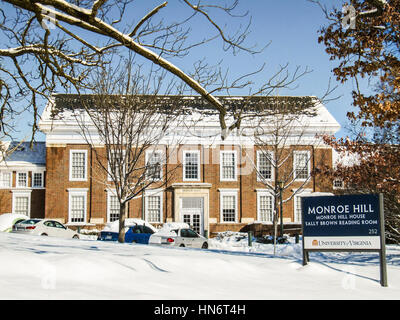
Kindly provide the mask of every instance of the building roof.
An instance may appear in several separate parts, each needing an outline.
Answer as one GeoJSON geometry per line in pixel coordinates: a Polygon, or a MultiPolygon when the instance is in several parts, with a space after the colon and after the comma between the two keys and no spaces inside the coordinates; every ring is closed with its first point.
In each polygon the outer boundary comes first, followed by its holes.
{"type": "MultiPolygon", "coordinates": [[[[278,115],[284,122],[286,116],[289,121],[293,121],[290,127],[290,131],[293,136],[307,136],[308,141],[315,140],[315,134],[334,134],[340,129],[340,125],[318,98],[313,96],[216,96],[226,109],[227,113],[225,119],[228,126],[236,122],[240,117],[240,129],[234,132],[241,134],[241,142],[232,133],[225,139],[221,139],[221,125],[219,112],[200,96],[164,96],[137,95],[128,97],[138,100],[141,104],[135,108],[146,110],[146,106],[155,106],[161,113],[165,110],[168,116],[171,110],[178,110],[176,120],[172,120],[165,138],[169,144],[174,144],[178,139],[182,143],[206,143],[215,145],[221,143],[227,144],[231,143],[236,144],[240,143],[253,144],[248,135],[255,128],[262,128],[267,133],[274,128],[274,120],[278,115]],[[145,103],[141,103],[140,99],[144,99],[145,103]]],[[[120,96],[115,101],[107,99],[114,95],[95,95],[53,94],[43,111],[39,125],[40,130],[46,134],[46,142],[51,144],[66,143],[85,143],[81,133],[83,123],[89,131],[94,144],[102,142],[87,110],[90,108],[101,113],[101,102],[106,109],[117,107],[120,96]]]]}
{"type": "Polygon", "coordinates": [[[29,142],[19,142],[15,141],[13,142],[9,142],[6,150],[6,154],[12,152],[7,156],[6,156],[5,160],[9,165],[11,161],[12,162],[24,162],[32,164],[41,165],[45,165],[46,161],[46,146],[45,142],[34,142],[31,149],[29,142]]]}
{"type": "MultiPolygon", "coordinates": [[[[289,108],[293,113],[298,112],[304,112],[319,103],[318,98],[311,96],[217,96],[216,98],[224,105],[229,113],[233,113],[241,110],[247,112],[257,112],[263,110],[269,110],[277,113],[285,108],[289,108]]],[[[200,96],[187,96],[169,95],[165,96],[161,95],[156,96],[152,95],[139,95],[134,97],[145,100],[143,102],[155,104],[159,107],[167,110],[171,110],[171,106],[177,107],[178,106],[188,111],[198,111],[209,115],[216,114],[219,112],[214,108],[205,100],[200,96]]],[[[52,108],[51,117],[56,118],[65,111],[80,110],[87,108],[95,107],[95,105],[104,100],[104,96],[85,94],[86,95],[68,94],[53,94],[54,102],[52,108]]],[[[113,97],[111,94],[107,96],[113,97]]]]}

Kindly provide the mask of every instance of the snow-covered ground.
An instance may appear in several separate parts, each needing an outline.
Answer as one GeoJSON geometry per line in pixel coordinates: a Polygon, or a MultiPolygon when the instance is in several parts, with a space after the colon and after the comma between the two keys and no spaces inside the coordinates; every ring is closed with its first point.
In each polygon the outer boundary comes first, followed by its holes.
{"type": "Polygon", "coordinates": [[[310,265],[302,266],[301,244],[292,243],[278,246],[277,254],[273,256],[273,245],[255,243],[249,248],[245,238],[239,241],[234,236],[221,239],[210,239],[210,250],[182,248],[169,248],[147,245],[114,243],[89,240],[65,240],[54,238],[4,233],[0,232],[0,299],[102,299],[191,300],[236,299],[240,300],[257,299],[398,299],[400,295],[400,246],[387,246],[388,277],[389,287],[381,287],[379,281],[379,259],[377,253],[310,253],[310,265]]]}

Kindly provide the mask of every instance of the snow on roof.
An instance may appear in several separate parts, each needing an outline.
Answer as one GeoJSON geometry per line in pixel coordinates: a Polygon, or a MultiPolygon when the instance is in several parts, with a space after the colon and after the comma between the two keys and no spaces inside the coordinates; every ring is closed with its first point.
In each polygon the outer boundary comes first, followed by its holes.
{"type": "Polygon", "coordinates": [[[156,236],[175,236],[177,235],[175,231],[179,229],[187,229],[191,227],[186,223],[178,222],[167,222],[169,223],[164,223],[157,233],[156,236]]]}
{"type": "Polygon", "coordinates": [[[187,223],[177,222],[167,222],[169,223],[164,223],[161,229],[168,230],[180,229],[185,228],[190,228],[190,227],[187,223]]]}
{"type": "MultiPolygon", "coordinates": [[[[278,115],[297,115],[299,128],[308,127],[308,130],[329,134],[333,134],[340,129],[340,125],[317,97],[311,96],[215,96],[227,109],[226,122],[236,121],[233,116],[239,113],[243,115],[242,128],[255,126],[254,122],[262,116],[264,126],[268,124],[268,118],[278,115]]],[[[220,121],[218,111],[200,96],[176,96],[172,95],[158,96],[141,95],[135,97],[139,101],[144,100],[143,106],[153,105],[163,112],[180,111],[179,120],[176,126],[181,127],[182,119],[187,130],[188,125],[192,128],[199,128],[203,130],[220,129],[220,121]]],[[[57,129],[64,130],[66,125],[75,125],[77,115],[83,116],[81,119],[91,125],[90,118],[85,116],[85,108],[93,107],[101,101],[98,95],[53,94],[51,101],[47,105],[42,115],[39,125],[41,130],[46,133],[54,133],[57,129]]],[[[121,100],[116,97],[116,103],[121,100]]],[[[220,135],[219,130],[215,135],[220,135]]]]}
{"type": "MultiPolygon", "coordinates": [[[[126,218],[125,221],[125,228],[128,228],[137,225],[144,225],[148,227],[154,231],[155,232],[159,231],[152,225],[146,221],[136,218],[126,218]]],[[[119,220],[117,220],[107,224],[102,231],[119,232],[119,220]]]]}
{"type": "Polygon", "coordinates": [[[334,149],[332,151],[332,155],[333,167],[336,168],[339,164],[345,167],[350,167],[359,164],[360,159],[358,154],[351,153],[345,152],[339,152],[334,149]]]}
{"type": "MultiPolygon", "coordinates": [[[[216,96],[216,98],[226,105],[228,110],[244,109],[247,111],[257,111],[261,108],[264,109],[274,109],[285,106],[295,110],[299,110],[306,109],[318,103],[318,98],[311,96],[216,96]]],[[[166,107],[170,110],[171,105],[177,105],[181,104],[192,109],[197,109],[203,111],[207,110],[214,113],[218,113],[209,103],[200,96],[163,95],[156,96],[152,95],[137,95],[136,97],[147,103],[149,102],[166,107]]],[[[81,95],[73,94],[54,94],[54,103],[52,104],[53,110],[53,116],[66,110],[71,110],[84,109],[93,106],[104,98],[98,95],[90,94],[81,95]]]]}

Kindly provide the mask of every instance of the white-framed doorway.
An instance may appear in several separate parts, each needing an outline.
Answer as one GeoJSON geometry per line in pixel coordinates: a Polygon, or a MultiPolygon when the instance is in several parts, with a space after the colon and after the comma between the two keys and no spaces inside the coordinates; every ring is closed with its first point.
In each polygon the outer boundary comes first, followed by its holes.
{"type": "Polygon", "coordinates": [[[201,235],[203,235],[204,231],[204,197],[199,197],[190,196],[186,197],[180,197],[180,210],[181,222],[187,223],[188,225],[192,227],[194,231],[195,231],[201,235]]]}

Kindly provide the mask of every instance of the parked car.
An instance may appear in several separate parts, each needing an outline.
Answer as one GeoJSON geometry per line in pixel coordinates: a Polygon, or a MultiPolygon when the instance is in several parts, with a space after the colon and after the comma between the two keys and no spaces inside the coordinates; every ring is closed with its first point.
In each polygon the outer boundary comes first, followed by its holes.
{"type": "Polygon", "coordinates": [[[162,229],[152,235],[149,240],[149,244],[160,245],[165,245],[181,247],[189,247],[207,249],[208,247],[208,239],[198,234],[185,223],[178,223],[174,225],[174,223],[169,223],[164,225],[162,229]]]}
{"type": "Polygon", "coordinates": [[[54,220],[46,219],[29,219],[14,225],[12,232],[17,233],[36,235],[47,236],[51,236],[63,238],[68,238],[79,239],[79,234],[75,231],[68,228],[59,222],[54,220]]]}
{"type": "MultiPolygon", "coordinates": [[[[266,244],[273,244],[274,242],[274,237],[271,235],[265,235],[265,236],[257,238],[256,241],[256,242],[266,244]]],[[[285,236],[277,236],[276,239],[276,243],[281,244],[285,244],[289,243],[289,241],[287,237],[285,236]]]]}
{"type": "Polygon", "coordinates": [[[21,214],[7,213],[0,215],[0,231],[5,232],[11,232],[14,225],[25,220],[29,219],[29,217],[25,215],[21,214]]]}
{"type": "MultiPolygon", "coordinates": [[[[133,243],[148,244],[150,236],[156,232],[158,232],[156,228],[144,220],[132,218],[125,219],[125,243],[133,243]]],[[[98,239],[104,241],[118,241],[119,233],[119,220],[117,220],[109,224],[101,231],[98,239]]]]}

